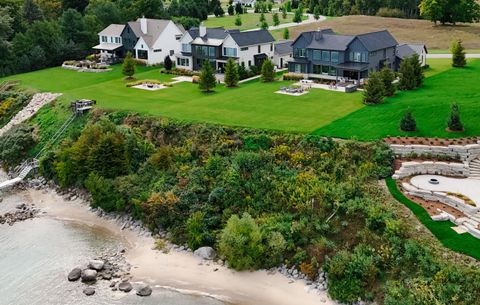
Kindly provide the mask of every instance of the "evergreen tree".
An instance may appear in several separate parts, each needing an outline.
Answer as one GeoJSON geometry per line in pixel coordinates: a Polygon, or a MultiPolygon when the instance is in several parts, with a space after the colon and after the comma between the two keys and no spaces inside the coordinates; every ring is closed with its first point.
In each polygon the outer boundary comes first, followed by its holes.
{"type": "Polygon", "coordinates": [[[290,0],[285,3],[285,8],[286,12],[291,12],[292,10],[292,4],[290,0]]]}
{"type": "Polygon", "coordinates": [[[216,17],[223,17],[225,13],[221,6],[222,5],[217,5],[214,10],[213,12],[216,17]]]}
{"type": "Polygon", "coordinates": [[[299,8],[295,11],[293,19],[293,22],[300,23],[302,22],[303,13],[303,9],[299,8]]]}
{"type": "Polygon", "coordinates": [[[284,9],[281,10],[282,14],[282,18],[285,19],[287,18],[287,12],[285,8],[283,6],[282,8],[284,9]]]}
{"type": "Polygon", "coordinates": [[[43,19],[43,13],[39,7],[34,0],[25,0],[23,6],[23,16],[25,20],[26,20],[28,24],[32,24],[35,21],[43,19]]]}
{"type": "Polygon", "coordinates": [[[395,84],[392,83],[395,79],[395,75],[393,71],[389,68],[388,67],[384,67],[380,72],[380,76],[384,85],[385,91],[385,95],[388,96],[393,96],[395,93],[396,87],[395,89],[395,84]]]}
{"type": "Polygon", "coordinates": [[[136,64],[135,61],[132,56],[131,52],[128,52],[125,57],[123,62],[122,71],[123,75],[125,75],[127,79],[132,79],[134,74],[135,74],[135,68],[136,64]]]}
{"type": "Polygon", "coordinates": [[[273,24],[274,26],[278,26],[280,23],[279,17],[278,13],[274,13],[273,16],[273,24]]]}
{"type": "Polygon", "coordinates": [[[262,23],[265,21],[266,21],[266,19],[264,13],[261,13],[259,20],[261,24],[262,23]]]}
{"type": "Polygon", "coordinates": [[[321,13],[321,9],[319,5],[318,5],[316,6],[315,7],[313,13],[315,20],[319,20],[320,18],[321,13]]]}
{"type": "Polygon", "coordinates": [[[408,132],[412,132],[416,131],[416,121],[414,117],[410,108],[408,108],[400,122],[400,129],[403,131],[408,132]]]}
{"type": "Polygon", "coordinates": [[[239,73],[237,65],[233,59],[229,58],[226,64],[225,69],[225,77],[224,81],[228,88],[229,87],[235,87],[238,85],[239,77],[239,73]]]}
{"type": "Polygon", "coordinates": [[[417,88],[422,86],[423,85],[424,77],[424,72],[420,62],[418,54],[415,53],[415,54],[408,58],[410,59],[407,60],[410,60],[412,65],[415,77],[415,85],[417,88]]]}
{"type": "Polygon", "coordinates": [[[261,72],[261,78],[263,82],[273,82],[275,79],[275,71],[274,66],[271,60],[270,59],[266,59],[263,63],[262,65],[261,72]]]}
{"type": "Polygon", "coordinates": [[[235,25],[237,26],[241,26],[242,24],[242,20],[241,15],[237,14],[235,21],[235,25]]]}
{"type": "Polygon", "coordinates": [[[317,6],[319,6],[319,1],[317,0],[310,0],[309,5],[309,7],[308,12],[314,14],[314,11],[317,6]]]}
{"type": "Polygon", "coordinates": [[[164,66],[167,71],[171,71],[173,66],[173,63],[170,57],[170,56],[167,55],[164,60],[164,66]]]}
{"type": "Polygon", "coordinates": [[[243,13],[243,8],[241,4],[238,2],[237,1],[235,8],[235,13],[238,14],[243,14],[244,12],[243,13]]]}
{"type": "Polygon", "coordinates": [[[211,63],[207,60],[206,59],[203,63],[200,75],[199,83],[199,87],[202,91],[207,92],[211,92],[214,87],[215,89],[216,83],[216,79],[213,68],[212,69],[211,63]]]}
{"type": "Polygon", "coordinates": [[[464,67],[466,64],[466,60],[464,48],[462,44],[462,41],[458,39],[453,41],[452,42],[450,50],[452,55],[452,66],[455,67],[464,67]]]}
{"type": "Polygon", "coordinates": [[[233,6],[234,5],[229,5],[228,8],[228,13],[231,17],[232,16],[235,14],[235,10],[233,6]]]}
{"type": "Polygon", "coordinates": [[[289,29],[287,28],[285,28],[283,32],[283,39],[288,40],[290,37],[289,29]]]}
{"type": "Polygon", "coordinates": [[[261,22],[261,29],[266,30],[268,30],[269,26],[267,22],[268,21],[265,21],[261,22]]]}
{"type": "Polygon", "coordinates": [[[383,102],[385,94],[385,88],[383,83],[379,72],[371,72],[367,83],[364,88],[363,100],[365,104],[379,104],[383,102]]]}
{"type": "Polygon", "coordinates": [[[248,72],[245,66],[243,65],[237,65],[238,75],[239,73],[239,79],[243,80],[244,79],[248,78],[248,72]]]}
{"type": "Polygon", "coordinates": [[[417,80],[416,79],[414,67],[412,65],[411,61],[407,59],[404,59],[400,65],[399,75],[400,73],[399,88],[402,90],[412,90],[416,88],[416,87],[417,80]]]}
{"type": "Polygon", "coordinates": [[[453,103],[451,107],[450,118],[449,116],[448,125],[448,129],[451,131],[463,131],[464,127],[461,121],[460,116],[459,107],[457,103],[453,103]]]}

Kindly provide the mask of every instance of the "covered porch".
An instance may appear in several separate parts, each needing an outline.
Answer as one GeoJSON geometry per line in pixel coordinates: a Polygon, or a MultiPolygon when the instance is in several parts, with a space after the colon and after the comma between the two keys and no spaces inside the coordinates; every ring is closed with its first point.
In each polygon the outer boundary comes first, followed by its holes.
{"type": "Polygon", "coordinates": [[[93,49],[97,51],[100,56],[101,61],[103,62],[110,63],[115,62],[121,59],[124,55],[124,51],[123,46],[119,44],[107,43],[103,43],[93,47],[93,49]]]}
{"type": "Polygon", "coordinates": [[[343,63],[335,66],[337,72],[336,75],[336,81],[340,80],[341,81],[353,81],[360,85],[362,79],[368,78],[368,64],[364,63],[349,62],[343,63]]]}

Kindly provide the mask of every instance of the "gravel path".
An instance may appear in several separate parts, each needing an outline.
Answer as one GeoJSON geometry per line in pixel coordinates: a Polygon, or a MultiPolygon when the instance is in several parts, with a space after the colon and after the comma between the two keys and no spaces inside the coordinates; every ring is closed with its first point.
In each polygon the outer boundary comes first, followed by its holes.
{"type": "Polygon", "coordinates": [[[0,129],[0,136],[1,136],[12,128],[16,125],[21,123],[30,118],[41,108],[45,105],[51,102],[63,94],[56,93],[36,93],[32,98],[28,105],[25,107],[13,117],[9,123],[7,123],[4,127],[0,129]]]}

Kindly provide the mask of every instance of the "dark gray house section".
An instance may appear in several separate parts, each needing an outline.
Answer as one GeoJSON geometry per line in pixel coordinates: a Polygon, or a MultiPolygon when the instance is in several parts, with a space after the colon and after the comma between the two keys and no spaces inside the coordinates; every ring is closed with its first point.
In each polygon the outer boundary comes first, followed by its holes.
{"type": "Polygon", "coordinates": [[[188,31],[193,40],[191,47],[191,53],[193,64],[193,70],[200,70],[205,60],[208,60],[215,69],[216,64],[216,60],[222,58],[222,43],[212,43],[218,41],[222,41],[228,36],[229,32],[223,28],[205,28],[204,26],[203,30],[205,34],[202,37],[200,33],[200,28],[193,28],[188,31]]]}
{"type": "Polygon", "coordinates": [[[135,56],[135,52],[134,48],[138,40],[141,35],[141,31],[138,23],[136,22],[128,22],[125,27],[121,35],[122,37],[122,41],[125,52],[131,52],[133,56],[135,56]]]}
{"type": "Polygon", "coordinates": [[[303,33],[292,43],[294,60],[289,62],[289,71],[292,72],[306,74],[311,78],[316,78],[336,80],[342,79],[359,81],[361,79],[367,78],[369,72],[381,70],[385,66],[395,68],[395,48],[398,43],[388,31],[381,31],[354,36],[346,35],[337,35],[329,29],[303,33]]]}

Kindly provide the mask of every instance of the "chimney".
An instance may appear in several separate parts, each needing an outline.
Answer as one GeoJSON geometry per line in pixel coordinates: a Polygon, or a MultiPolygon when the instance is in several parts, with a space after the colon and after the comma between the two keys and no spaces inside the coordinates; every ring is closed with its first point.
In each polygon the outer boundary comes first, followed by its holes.
{"type": "Polygon", "coordinates": [[[147,20],[143,15],[141,19],[140,17],[140,23],[141,31],[145,34],[147,34],[147,20]]]}
{"type": "Polygon", "coordinates": [[[207,31],[206,27],[203,22],[202,22],[199,27],[199,35],[200,37],[204,37],[207,33],[207,31]]]}
{"type": "Polygon", "coordinates": [[[317,28],[317,30],[315,34],[315,40],[319,40],[322,39],[322,30],[319,28],[317,28]]]}

